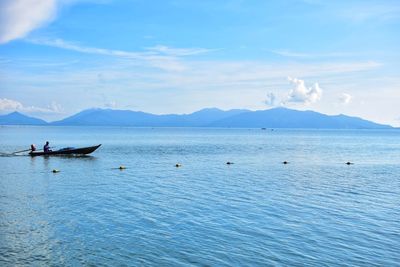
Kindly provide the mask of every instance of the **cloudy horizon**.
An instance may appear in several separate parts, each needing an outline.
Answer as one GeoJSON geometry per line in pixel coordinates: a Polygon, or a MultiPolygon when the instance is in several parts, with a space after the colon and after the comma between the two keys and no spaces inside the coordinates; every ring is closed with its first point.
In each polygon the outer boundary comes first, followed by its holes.
{"type": "Polygon", "coordinates": [[[189,113],[207,107],[215,107],[223,110],[241,108],[252,110],[268,109],[279,106],[301,110],[312,110],[330,115],[344,114],[394,126],[400,126],[400,109],[397,103],[400,98],[399,53],[400,4],[396,1],[305,1],[300,0],[247,2],[232,0],[221,3],[213,1],[159,1],[77,0],[4,0],[0,4],[0,115],[16,110],[48,120],[60,119],[90,107],[139,110],[156,114],[189,113]]]}

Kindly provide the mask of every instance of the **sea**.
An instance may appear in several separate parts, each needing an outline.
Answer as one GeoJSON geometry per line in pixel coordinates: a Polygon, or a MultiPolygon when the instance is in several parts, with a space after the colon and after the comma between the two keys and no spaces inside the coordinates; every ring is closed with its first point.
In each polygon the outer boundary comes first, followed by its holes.
{"type": "Polygon", "coordinates": [[[333,130],[265,129],[166,128],[99,127],[1,126],[0,131],[0,266],[400,266],[400,130],[333,130]],[[48,141],[54,150],[66,147],[83,147],[102,144],[100,148],[89,156],[71,157],[62,156],[44,157],[31,157],[21,152],[18,156],[6,154],[28,148],[33,143],[40,148],[48,141]]]}

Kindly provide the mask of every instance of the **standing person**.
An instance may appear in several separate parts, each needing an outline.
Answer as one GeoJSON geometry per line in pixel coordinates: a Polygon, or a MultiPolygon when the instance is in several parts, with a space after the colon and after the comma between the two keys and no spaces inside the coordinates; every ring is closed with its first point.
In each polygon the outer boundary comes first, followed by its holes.
{"type": "Polygon", "coordinates": [[[43,148],[44,152],[50,152],[51,151],[50,148],[49,143],[47,140],[46,143],[43,148]]]}

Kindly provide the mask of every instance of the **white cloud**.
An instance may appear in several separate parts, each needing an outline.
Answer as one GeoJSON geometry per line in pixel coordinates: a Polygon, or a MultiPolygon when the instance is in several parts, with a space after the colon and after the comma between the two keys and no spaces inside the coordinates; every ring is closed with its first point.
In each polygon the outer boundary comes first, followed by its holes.
{"type": "Polygon", "coordinates": [[[44,45],[87,54],[101,55],[127,59],[139,66],[148,67],[152,67],[169,72],[181,72],[184,80],[190,79],[189,75],[194,75],[193,79],[203,81],[205,77],[223,77],[232,80],[245,80],[264,79],[272,76],[276,78],[280,78],[286,74],[297,76],[307,76],[311,74],[313,76],[325,74],[344,73],[363,71],[377,68],[382,66],[380,62],[370,61],[344,62],[309,64],[266,64],[262,62],[254,61],[198,61],[185,58],[185,56],[194,55],[215,51],[215,49],[197,48],[173,48],[161,45],[148,48],[144,51],[128,51],[108,49],[84,46],[76,43],[65,41],[61,39],[28,39],[29,42],[39,45],[44,45]]]}
{"type": "Polygon", "coordinates": [[[295,57],[302,58],[311,57],[311,55],[306,53],[296,52],[291,51],[287,50],[272,50],[271,52],[278,55],[286,57],[295,57]]]}
{"type": "Polygon", "coordinates": [[[162,45],[158,45],[153,47],[148,47],[147,50],[155,52],[158,54],[162,54],[170,56],[185,56],[196,55],[210,52],[215,50],[210,49],[200,48],[173,48],[166,46],[162,45]]]}
{"type": "Polygon", "coordinates": [[[49,22],[55,17],[57,2],[56,0],[2,0],[0,3],[0,43],[6,43],[15,39],[24,37],[33,30],[49,22]]]}
{"type": "Polygon", "coordinates": [[[44,107],[28,106],[24,106],[21,102],[5,98],[1,99],[0,100],[0,112],[6,112],[17,111],[29,113],[49,114],[56,113],[62,113],[62,106],[53,101],[47,107],[43,108],[44,107]]]}
{"type": "Polygon", "coordinates": [[[100,4],[108,3],[111,0],[0,0],[0,45],[16,39],[24,38],[31,32],[49,23],[55,19],[58,11],[62,6],[72,5],[78,2],[86,2],[100,4]]]}
{"type": "Polygon", "coordinates": [[[174,48],[162,45],[158,45],[153,47],[146,48],[146,52],[133,52],[118,50],[100,48],[84,46],[76,43],[70,42],[65,41],[61,39],[29,39],[28,41],[33,44],[44,45],[63,49],[70,50],[82,53],[121,57],[137,59],[150,59],[158,56],[163,58],[170,57],[179,57],[202,54],[210,52],[215,50],[211,49],[201,48],[174,48]]]}
{"type": "Polygon", "coordinates": [[[139,58],[144,58],[144,54],[134,52],[130,52],[118,50],[114,50],[99,48],[90,47],[82,46],[78,44],[67,42],[61,39],[47,40],[49,39],[29,39],[29,42],[40,45],[44,45],[63,49],[70,50],[82,53],[92,54],[121,57],[134,58],[140,59],[139,58]]]}
{"type": "Polygon", "coordinates": [[[5,99],[0,99],[0,110],[15,110],[22,109],[23,107],[23,105],[19,102],[12,100],[4,98],[5,99]]]}
{"type": "Polygon", "coordinates": [[[339,101],[343,104],[349,104],[351,102],[352,98],[352,96],[351,95],[346,93],[341,93],[343,94],[339,97],[339,101]]]}
{"type": "Polygon", "coordinates": [[[319,86],[317,82],[312,86],[309,88],[306,87],[304,80],[288,77],[288,79],[291,83],[295,85],[294,89],[290,90],[289,94],[288,94],[285,102],[291,102],[307,104],[311,104],[316,102],[320,100],[322,96],[322,90],[319,86]]]}
{"type": "Polygon", "coordinates": [[[346,57],[353,56],[356,54],[352,53],[337,52],[319,53],[309,53],[299,52],[287,50],[272,50],[271,52],[277,55],[285,57],[296,58],[320,58],[339,57],[346,57]]]}
{"type": "Polygon", "coordinates": [[[146,51],[136,52],[90,47],[84,46],[74,43],[65,41],[61,39],[47,40],[49,39],[29,39],[28,41],[35,44],[49,46],[73,51],[81,53],[110,56],[134,60],[140,63],[153,67],[167,71],[177,72],[185,70],[186,68],[180,60],[181,57],[200,54],[209,52],[214,50],[202,48],[173,48],[161,45],[153,47],[147,48],[146,51]]]}
{"type": "Polygon", "coordinates": [[[85,64],[75,64],[69,67],[43,66],[46,61],[39,61],[39,67],[35,67],[35,62],[28,61],[29,67],[25,61],[17,61],[2,68],[0,90],[9,95],[12,93],[17,99],[33,91],[42,96],[54,96],[58,98],[45,98],[48,102],[55,100],[61,103],[65,108],[67,113],[90,106],[102,106],[112,100],[116,100],[119,107],[125,107],[135,101],[135,109],[143,109],[155,112],[174,112],[183,107],[192,109],[198,102],[198,107],[211,105],[228,108],[238,107],[251,108],[257,104],[257,108],[265,108],[266,92],[273,92],[276,97],[274,101],[276,106],[285,102],[289,91],[285,91],[285,78],[289,75],[293,77],[302,77],[327,83],[327,79],[334,79],[337,84],[338,77],[356,77],[366,71],[374,70],[381,66],[380,62],[368,61],[360,61],[288,63],[271,63],[262,61],[238,60],[197,60],[191,57],[166,56],[152,51],[144,50],[131,52],[84,46],[59,40],[46,43],[64,49],[73,50],[77,52],[104,56],[89,57],[85,64]],[[103,94],[112,95],[113,99],[102,100],[93,96],[103,94]]]}
{"type": "Polygon", "coordinates": [[[111,101],[109,102],[104,104],[105,107],[113,109],[117,107],[117,105],[116,101],[111,101]]]}
{"type": "Polygon", "coordinates": [[[268,106],[275,106],[276,98],[275,94],[270,92],[271,93],[268,93],[265,101],[263,102],[268,106]]]}
{"type": "Polygon", "coordinates": [[[54,101],[53,101],[47,106],[47,110],[51,111],[49,112],[52,113],[63,113],[63,109],[62,106],[54,101]]]}

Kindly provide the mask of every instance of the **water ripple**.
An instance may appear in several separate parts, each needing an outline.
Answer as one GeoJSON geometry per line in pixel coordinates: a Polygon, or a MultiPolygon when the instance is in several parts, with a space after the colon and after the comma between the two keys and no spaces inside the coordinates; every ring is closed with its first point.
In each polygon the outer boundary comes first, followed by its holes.
{"type": "Polygon", "coordinates": [[[11,151],[24,142],[28,144],[45,136],[61,145],[103,143],[103,147],[89,158],[64,158],[0,157],[2,176],[0,180],[0,265],[5,266],[45,265],[68,266],[269,266],[396,266],[400,261],[400,188],[399,133],[390,131],[275,131],[268,134],[255,130],[184,129],[86,128],[34,128],[30,130],[8,127],[0,135],[5,145],[0,145],[1,151],[11,151]],[[353,166],[344,165],[348,160],[355,161],[353,166]],[[55,175],[50,171],[55,168],[62,170],[55,175]],[[126,170],[115,169],[121,165],[127,166],[126,170]],[[280,164],[285,160],[290,161],[288,165],[280,164]],[[173,167],[181,162],[182,168],[173,167]]]}

